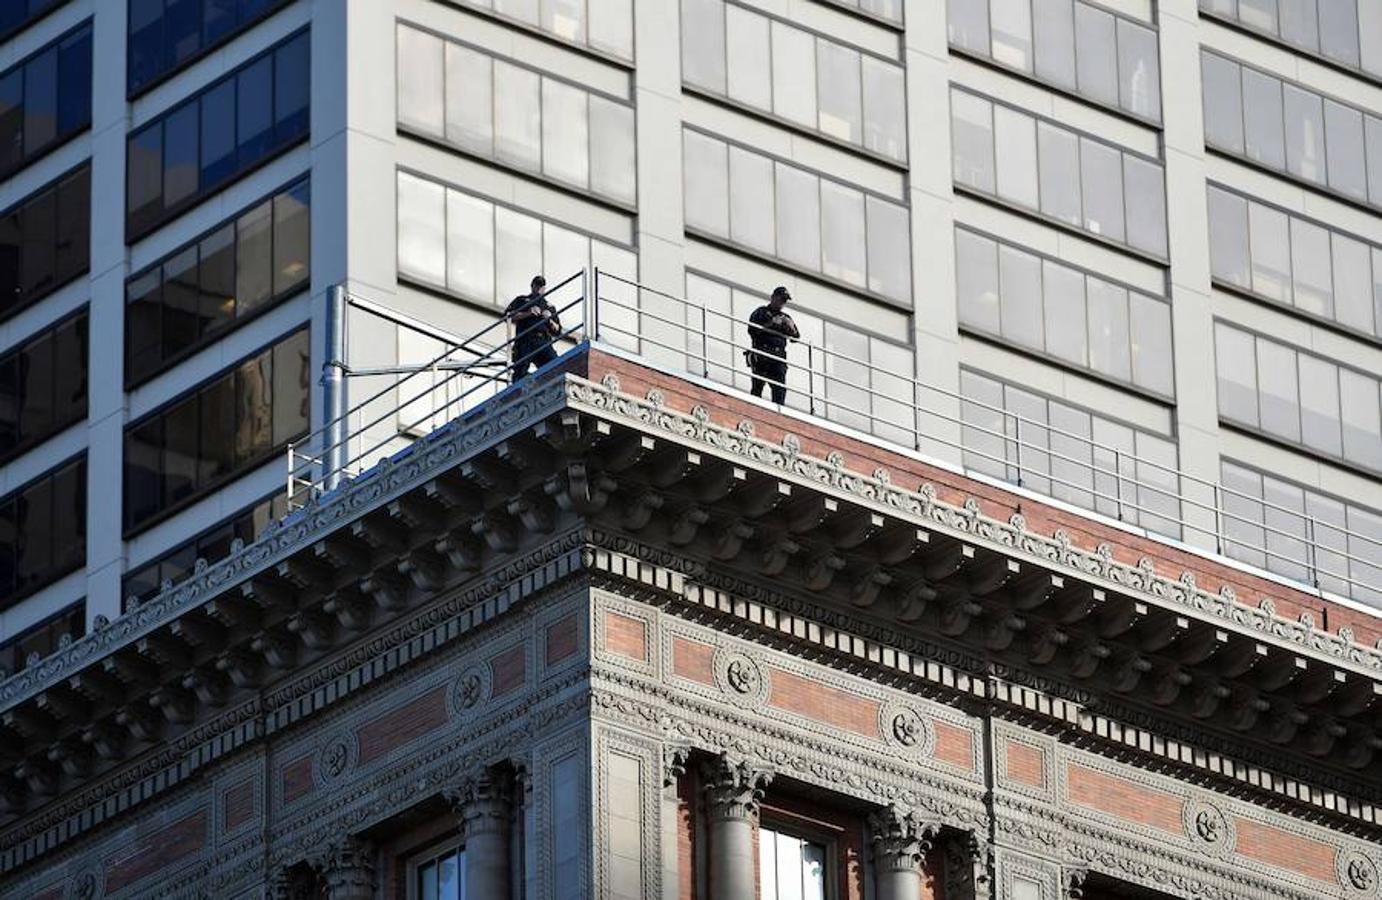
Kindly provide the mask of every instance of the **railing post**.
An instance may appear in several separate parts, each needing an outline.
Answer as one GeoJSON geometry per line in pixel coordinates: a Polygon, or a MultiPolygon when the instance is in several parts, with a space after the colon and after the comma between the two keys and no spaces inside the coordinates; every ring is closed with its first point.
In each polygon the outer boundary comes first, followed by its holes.
{"type": "Polygon", "coordinates": [[[1316,588],[1320,588],[1320,580],[1317,565],[1317,553],[1315,521],[1314,516],[1306,516],[1307,548],[1307,566],[1313,583],[1316,588]]]}
{"type": "Polygon", "coordinates": [[[1116,517],[1119,521],[1123,521],[1122,500],[1122,483],[1121,458],[1121,452],[1119,448],[1115,447],[1114,452],[1115,489],[1116,517]]]}
{"type": "Polygon", "coordinates": [[[596,266],[593,271],[593,291],[587,295],[587,306],[588,318],[586,324],[587,339],[592,342],[599,340],[599,306],[600,284],[600,269],[596,266]]]}
{"type": "Polygon", "coordinates": [[[1226,541],[1223,507],[1222,486],[1216,481],[1213,486],[1215,523],[1216,553],[1224,554],[1226,541]]]}
{"type": "Polygon", "coordinates": [[[1019,486],[1023,486],[1023,478],[1022,455],[1023,446],[1021,432],[1021,424],[1022,420],[1020,416],[1013,415],[1015,426],[1015,438],[1016,444],[1015,449],[1016,483],[1019,486]]]}
{"type": "Polygon", "coordinates": [[[295,449],[294,442],[289,442],[287,449],[287,465],[286,490],[286,506],[289,512],[293,507],[293,491],[295,464],[295,449]]]}
{"type": "MultiPolygon", "coordinates": [[[[815,371],[814,366],[814,352],[813,345],[807,343],[808,364],[807,369],[808,376],[807,383],[808,409],[810,414],[816,415],[814,376],[815,371]]],[[[827,375],[822,370],[822,381],[823,387],[827,375]]]]}

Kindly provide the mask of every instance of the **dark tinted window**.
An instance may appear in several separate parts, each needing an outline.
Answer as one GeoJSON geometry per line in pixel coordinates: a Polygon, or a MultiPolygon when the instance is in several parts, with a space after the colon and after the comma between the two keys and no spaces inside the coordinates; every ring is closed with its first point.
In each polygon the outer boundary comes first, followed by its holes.
{"type": "Polygon", "coordinates": [[[137,529],[163,513],[218,488],[225,480],[265,461],[292,440],[306,433],[309,390],[309,330],[303,327],[128,428],[125,437],[125,529],[137,529]]]}
{"type": "Polygon", "coordinates": [[[53,10],[64,4],[68,0],[4,0],[0,5],[0,40],[6,40],[11,36],[27,27],[53,10]]]}
{"type": "Polygon", "coordinates": [[[88,270],[90,234],[90,169],[86,164],[44,187],[13,207],[0,213],[0,319],[6,318],[61,287],[88,270]]]}
{"type": "Polygon", "coordinates": [[[130,96],[135,96],[158,81],[218,46],[236,34],[252,26],[269,13],[288,4],[292,0],[129,0],[128,37],[128,89],[130,96]]]}
{"type": "Polygon", "coordinates": [[[285,495],[280,492],[243,510],[232,517],[152,561],[129,572],[123,580],[124,611],[128,611],[132,601],[146,602],[160,593],[165,582],[178,583],[192,573],[198,558],[216,562],[230,554],[234,540],[241,539],[246,545],[257,539],[270,522],[281,518],[287,512],[285,495]]]}
{"type": "Polygon", "coordinates": [[[215,190],[219,189],[306,136],[308,126],[309,60],[309,34],[301,31],[129,136],[127,164],[127,241],[132,242],[215,190]]]}
{"type": "Polygon", "coordinates": [[[88,127],[91,121],[92,63],[91,26],[84,23],[0,75],[0,178],[5,177],[88,127]]]}
{"type": "Polygon", "coordinates": [[[126,383],[133,387],[216,338],[253,313],[308,287],[310,272],[310,183],[304,179],[247,209],[126,282],[126,383]]]}
{"type": "Polygon", "coordinates": [[[0,462],[4,462],[85,417],[87,413],[88,314],[84,312],[49,328],[0,356],[0,462]]]}
{"type": "Polygon", "coordinates": [[[53,582],[82,565],[85,559],[86,523],[86,465],[84,457],[64,464],[0,500],[0,606],[5,606],[53,582]]]}
{"type": "Polygon", "coordinates": [[[60,649],[64,638],[75,640],[85,634],[85,602],[81,601],[0,644],[0,679],[25,669],[32,654],[44,658],[60,649]]]}

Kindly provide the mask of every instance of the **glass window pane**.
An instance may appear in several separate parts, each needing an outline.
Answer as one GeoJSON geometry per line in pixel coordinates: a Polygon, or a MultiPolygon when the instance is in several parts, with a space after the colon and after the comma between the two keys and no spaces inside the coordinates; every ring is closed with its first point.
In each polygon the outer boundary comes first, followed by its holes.
{"type": "Polygon", "coordinates": [[[1203,90],[1205,139],[1207,144],[1234,153],[1242,153],[1244,149],[1243,99],[1240,78],[1240,65],[1219,55],[1206,52],[1201,55],[1203,90]]]}
{"type": "Polygon", "coordinates": [[[951,91],[954,164],[953,175],[957,183],[988,193],[995,192],[995,178],[992,105],[989,101],[964,92],[951,91]]]}
{"type": "Polygon", "coordinates": [[[1295,305],[1302,310],[1325,317],[1332,317],[1332,283],[1330,267],[1330,246],[1329,233],[1323,228],[1293,217],[1290,222],[1294,295],[1295,305]]]}
{"type": "Polygon", "coordinates": [[[724,143],[696,132],[683,131],[685,193],[686,199],[685,215],[686,225],[719,236],[729,236],[729,196],[728,151],[724,143]]]}
{"type": "Polygon", "coordinates": [[[541,163],[541,137],[540,78],[536,73],[495,59],[493,72],[495,99],[494,113],[495,147],[496,156],[503,161],[534,171],[539,170],[541,163]]]}
{"type": "Polygon", "coordinates": [[[541,21],[540,26],[543,30],[569,41],[580,43],[585,43],[585,0],[541,0],[541,21]]]}
{"type": "Polygon", "coordinates": [[[958,311],[961,323],[994,335],[1000,334],[999,294],[997,244],[992,240],[961,229],[955,232],[956,250],[956,272],[958,311]]]}
{"type": "MultiPolygon", "coordinates": [[[[536,27],[540,24],[539,11],[539,0],[493,0],[493,7],[498,13],[536,27]]],[[[479,0],[484,5],[489,5],[488,0],[479,0]]]]}
{"type": "Polygon", "coordinates": [[[1002,478],[1006,476],[1007,443],[1004,439],[1003,386],[994,380],[963,369],[960,374],[960,390],[965,400],[961,403],[962,437],[964,465],[969,469],[1002,478]]]}
{"type": "Polygon", "coordinates": [[[948,40],[950,44],[987,56],[991,54],[987,2],[973,2],[973,0],[947,0],[947,18],[948,40]]]}
{"type": "Polygon", "coordinates": [[[1167,243],[1166,203],[1163,172],[1160,165],[1123,153],[1125,201],[1126,209],[1133,210],[1135,214],[1128,217],[1128,242],[1132,246],[1165,258],[1168,252],[1167,243]]]}
{"type": "MultiPolygon", "coordinates": [[[[1324,55],[1352,66],[1357,66],[1360,60],[1359,49],[1359,24],[1357,0],[1325,0],[1319,7],[1320,49],[1324,55]]],[[[1364,5],[1374,0],[1363,0],[1364,5]]]]}
{"type": "Polygon", "coordinates": [[[1035,121],[1031,116],[997,104],[994,108],[994,139],[997,150],[997,190],[1000,197],[1031,209],[1038,209],[1037,160],[1035,121]]]}
{"type": "Polygon", "coordinates": [[[1291,85],[1285,85],[1283,89],[1284,115],[1286,142],[1287,168],[1291,173],[1310,181],[1323,184],[1326,180],[1324,168],[1325,160],[1323,112],[1321,98],[1317,95],[1299,89],[1291,85]]]}
{"type": "Polygon", "coordinates": [[[23,69],[17,69],[0,79],[0,172],[9,172],[18,166],[24,157],[23,148],[24,109],[23,94],[23,69]]]}
{"type": "Polygon", "coordinates": [[[821,38],[817,43],[817,68],[819,108],[818,127],[824,133],[843,141],[856,144],[862,143],[863,116],[861,90],[860,52],[821,38]]]}
{"type": "Polygon", "coordinates": [[[686,0],[682,4],[682,78],[688,84],[722,95],[726,90],[725,5],[722,0],[686,0]]]}
{"type": "Polygon", "coordinates": [[[1130,304],[1130,326],[1133,383],[1167,396],[1174,395],[1170,309],[1168,304],[1132,291],[1129,296],[1130,304]]]}
{"type": "Polygon", "coordinates": [[[198,248],[194,246],[168,259],[163,266],[163,337],[165,358],[194,344],[200,336],[200,295],[198,287],[198,248]]]}
{"type": "Polygon", "coordinates": [[[232,176],[236,168],[236,151],[235,116],[236,84],[233,79],[226,81],[204,94],[201,101],[200,161],[201,183],[205,185],[217,184],[232,176]]]}
{"type": "MultiPolygon", "coordinates": [[[[496,205],[495,210],[495,259],[496,293],[501,302],[508,296],[526,292],[530,280],[534,274],[543,270],[541,222],[537,219],[496,205]]],[[[553,278],[551,283],[556,284],[558,279],[553,278]]]]}
{"type": "Polygon", "coordinates": [[[549,176],[577,186],[587,186],[589,178],[589,125],[588,96],[586,92],[548,78],[542,78],[542,146],[543,170],[549,176]]]}
{"type": "Polygon", "coordinates": [[[221,378],[198,392],[198,428],[200,433],[202,450],[197,460],[196,483],[198,488],[208,486],[231,472],[234,466],[234,448],[235,406],[234,379],[221,378]]]}
{"type": "Polygon", "coordinates": [[[750,10],[734,5],[727,5],[725,9],[727,30],[727,85],[730,98],[758,109],[772,111],[771,58],[768,18],[750,10]]]}
{"type": "Polygon", "coordinates": [[[1245,149],[1249,158],[1275,169],[1283,169],[1285,165],[1285,141],[1282,122],[1282,93],[1280,81],[1252,69],[1244,68],[1241,72],[1245,129],[1245,149]]]}
{"type": "Polygon", "coordinates": [[[1373,205],[1382,205],[1382,165],[1377,161],[1382,161],[1382,120],[1369,115],[1365,117],[1364,125],[1365,135],[1366,157],[1369,162],[1367,173],[1368,179],[1368,198],[1373,205]]]}
{"type": "Polygon", "coordinates": [[[593,48],[607,52],[619,58],[628,60],[633,58],[633,19],[632,0],[596,0],[590,6],[588,13],[588,41],[593,48]]]}
{"type": "Polygon", "coordinates": [[[1256,342],[1257,348],[1259,395],[1261,407],[1261,428],[1271,434],[1296,442],[1301,441],[1299,393],[1295,351],[1282,345],[1258,338],[1256,342]]]}
{"type": "MultiPolygon", "coordinates": [[[[550,223],[543,223],[543,257],[542,264],[552,284],[560,283],[581,270],[589,268],[590,242],[586,236],[550,223]]],[[[556,298],[556,305],[561,305],[564,301],[556,298]]]]}
{"type": "Polygon", "coordinates": [[[274,266],[274,278],[273,293],[278,297],[306,282],[310,272],[310,225],[309,188],[305,183],[274,198],[273,256],[274,266]]]}
{"type": "Polygon", "coordinates": [[[451,291],[486,302],[495,302],[495,243],[494,206],[488,202],[453,190],[447,190],[447,286],[451,291]]]}
{"type": "Polygon", "coordinates": [[[1327,149],[1328,180],[1331,187],[1355,199],[1366,200],[1367,191],[1362,112],[1346,107],[1331,100],[1324,100],[1325,145],[1327,149]]]}
{"type": "Polygon", "coordinates": [[[275,75],[274,99],[275,138],[278,146],[284,146],[290,141],[307,134],[310,121],[310,39],[308,34],[301,34],[276,50],[274,55],[275,75]]]}
{"type": "Polygon", "coordinates": [[[1084,199],[1084,227],[1091,232],[1121,242],[1125,237],[1121,153],[1112,148],[1081,137],[1080,142],[1082,191],[1084,199]]]}
{"type": "Polygon", "coordinates": [[[1120,101],[1123,108],[1137,115],[1155,119],[1160,116],[1160,78],[1156,32],[1120,18],[1117,25],[1118,40],[1120,101]]]}
{"type": "Polygon", "coordinates": [[[1128,297],[1128,290],[1098,279],[1088,279],[1088,296],[1090,367],[1096,371],[1123,381],[1131,381],[1128,297]]]}
{"type": "Polygon", "coordinates": [[[904,74],[901,68],[866,56],[862,61],[864,134],[864,147],[896,160],[903,161],[907,158],[905,93],[904,74]]]}
{"type": "Polygon", "coordinates": [[[445,48],[445,135],[448,140],[464,148],[485,156],[494,154],[494,123],[493,66],[491,57],[448,41],[445,48]]]}
{"type": "Polygon", "coordinates": [[[1379,388],[1376,380],[1347,368],[1341,368],[1339,372],[1340,382],[1340,405],[1342,416],[1343,457],[1373,470],[1382,470],[1382,417],[1379,413],[1379,388]]]}
{"type": "Polygon", "coordinates": [[[135,234],[143,233],[163,213],[162,156],[162,122],[157,122],[131,136],[127,143],[127,210],[129,218],[129,230],[135,234]]]}
{"type": "Polygon", "coordinates": [[[266,56],[243,70],[236,76],[237,88],[237,129],[239,160],[240,166],[246,166],[266,155],[274,143],[272,57],[266,56]]]}
{"type": "MultiPolygon", "coordinates": [[[[1033,0],[1033,8],[1035,67],[1036,76],[1061,88],[1076,89],[1074,15],[1073,0],[1033,0]]],[[[980,8],[982,3],[969,4],[980,8]]]]}
{"type": "Polygon", "coordinates": [[[1217,325],[1215,333],[1218,408],[1220,417],[1255,427],[1259,421],[1257,406],[1257,369],[1254,340],[1252,336],[1223,325],[1217,325]]]}
{"type": "Polygon", "coordinates": [[[1087,366],[1086,330],[1082,324],[1086,321],[1085,300],[1085,276],[1078,271],[1048,260],[1043,263],[1043,298],[1046,351],[1058,358],[1079,366],[1087,366]]]}
{"type": "Polygon", "coordinates": [[[172,208],[196,194],[199,187],[198,104],[194,102],[185,105],[168,116],[164,125],[164,202],[167,207],[172,208]]]}
{"type": "Polygon", "coordinates": [[[444,64],[443,43],[440,38],[414,28],[399,25],[397,32],[398,123],[431,135],[444,135],[445,121],[443,79],[444,64]]]}
{"type": "Polygon", "coordinates": [[[1287,42],[1314,52],[1319,52],[1319,29],[1316,0],[1281,0],[1279,29],[1281,38],[1287,42]]]}
{"type": "Polygon", "coordinates": [[[1262,296],[1287,303],[1292,303],[1291,233],[1288,218],[1284,213],[1258,203],[1250,203],[1248,217],[1251,240],[1252,278],[1251,290],[1262,296]]]}
{"type": "Polygon", "coordinates": [[[1044,348],[1043,331],[1041,261],[1033,255],[1004,246],[999,249],[1001,326],[1001,337],[1020,346],[1040,350],[1044,348]]]}
{"type": "Polygon", "coordinates": [[[817,124],[817,93],[815,36],[775,20],[772,24],[773,107],[776,114],[794,122],[814,128],[817,124]]]}
{"type": "Polygon", "coordinates": [[[1081,192],[1079,144],[1077,136],[1040,121],[1037,126],[1038,136],[1041,212],[1078,227],[1082,222],[1082,196],[1081,192]]]}
{"type": "Polygon", "coordinates": [[[1211,186],[1208,190],[1208,209],[1211,265],[1213,278],[1246,288],[1251,286],[1249,274],[1248,203],[1244,198],[1223,191],[1211,186]]]}
{"type": "Polygon", "coordinates": [[[908,209],[873,197],[867,197],[869,290],[910,304],[912,296],[911,246],[908,209]]]}
{"type": "Polygon", "coordinates": [[[1109,13],[1083,3],[1076,3],[1075,19],[1077,54],[1077,71],[1079,91],[1093,99],[1109,105],[1117,105],[1119,96],[1115,18],[1109,13]]]}
{"type": "Polygon", "coordinates": [[[1373,334],[1373,278],[1370,249],[1364,243],[1334,232],[1331,237],[1334,284],[1334,315],[1341,324],[1368,334],[1373,334]]]}
{"type": "Polygon", "coordinates": [[[281,446],[305,433],[309,428],[310,366],[309,333],[305,328],[274,347],[272,351],[272,441],[274,446],[281,446]]]}
{"type": "Polygon", "coordinates": [[[55,47],[24,64],[24,154],[27,158],[52,143],[57,135],[57,112],[58,94],[57,71],[58,54],[55,47]]]}
{"type": "Polygon", "coordinates": [[[821,180],[822,266],[824,274],[860,287],[866,286],[866,246],[865,203],[862,193],[829,180],[821,180]]]}
{"type": "MultiPolygon", "coordinates": [[[[203,323],[203,334],[210,333],[233,319],[237,313],[236,265],[235,224],[230,223],[202,239],[199,245],[200,267],[200,299],[199,308],[203,323]]],[[[303,277],[305,282],[310,248],[305,248],[303,277]]],[[[306,185],[302,189],[306,194],[306,185]]]]}
{"type": "Polygon", "coordinates": [[[36,296],[55,286],[57,271],[57,256],[55,242],[57,231],[57,199],[54,191],[43,191],[24,205],[20,216],[22,241],[20,264],[22,292],[28,297],[36,296]]]}
{"type": "Polygon", "coordinates": [[[990,0],[991,29],[992,33],[992,57],[996,61],[1023,71],[1032,71],[1032,28],[1030,0],[990,0]]]}
{"type": "Polygon", "coordinates": [[[272,216],[270,204],[264,203],[240,216],[236,224],[237,237],[236,280],[237,314],[242,315],[266,302],[272,294],[273,277],[272,272],[272,216]]]}
{"type": "Polygon", "coordinates": [[[787,165],[779,163],[776,167],[776,199],[777,256],[814,270],[820,270],[820,212],[819,177],[787,165]]]}
{"type": "Polygon", "coordinates": [[[1373,75],[1382,74],[1382,4],[1366,2],[1359,4],[1358,11],[1360,38],[1360,57],[1362,68],[1373,75]]]}
{"type": "Polygon", "coordinates": [[[1276,34],[1278,30],[1277,5],[1277,0],[1238,0],[1239,6],[1239,19],[1244,24],[1271,34],[1276,34]]]}
{"type": "Polygon", "coordinates": [[[440,185],[400,172],[398,176],[398,263],[400,272],[437,285],[444,285],[446,272],[445,221],[445,189],[440,185]]]}
{"type": "MultiPolygon", "coordinates": [[[[91,176],[89,167],[84,167],[57,186],[56,280],[64,282],[88,269],[90,258],[90,242],[91,176]]],[[[1,287],[5,279],[0,279],[1,287]]]]}
{"type": "Polygon", "coordinates": [[[237,419],[235,447],[237,463],[242,464],[260,458],[273,447],[272,418],[272,377],[271,352],[267,351],[239,365],[235,372],[237,419]]]}
{"type": "Polygon", "coordinates": [[[633,108],[592,95],[589,99],[591,144],[590,177],[592,191],[616,200],[632,204],[636,197],[635,129],[633,108]]]}
{"type": "Polygon", "coordinates": [[[1307,446],[1336,457],[1342,455],[1339,404],[1338,368],[1332,364],[1308,354],[1300,354],[1299,359],[1299,368],[1302,426],[1302,439],[1307,446]]]}
{"type": "Polygon", "coordinates": [[[730,238],[735,241],[768,253],[776,253],[774,187],[773,164],[771,160],[736,147],[729,147],[729,162],[730,238]]]}
{"type": "Polygon", "coordinates": [[[60,44],[59,51],[57,129],[59,136],[67,135],[90,124],[93,78],[92,34],[90,28],[85,28],[60,44]]]}

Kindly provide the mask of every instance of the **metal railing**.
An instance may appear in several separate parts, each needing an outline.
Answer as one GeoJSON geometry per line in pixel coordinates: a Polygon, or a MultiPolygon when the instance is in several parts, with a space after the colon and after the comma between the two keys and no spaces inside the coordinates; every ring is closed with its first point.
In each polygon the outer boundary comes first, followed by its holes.
{"type": "MultiPolygon", "coordinates": [[[[1205,547],[1316,588],[1377,604],[1382,601],[1382,539],[1268,501],[1138,454],[1135,449],[1099,441],[830,348],[799,339],[789,342],[789,374],[783,382],[750,373],[748,316],[724,312],[598,269],[571,275],[547,294],[579,286],[579,296],[559,306],[561,316],[581,319],[565,326],[557,340],[596,340],[731,388],[745,389],[753,378],[788,390],[788,406],[910,449],[948,457],[957,449],[966,472],[989,475],[1160,536],[1205,547]]],[[[507,322],[501,319],[426,364],[381,370],[348,370],[349,375],[397,374],[400,380],[376,392],[289,449],[288,491],[291,506],[355,476],[439,423],[450,423],[508,385],[513,338],[489,345],[507,322]],[[425,407],[425,415],[404,423],[403,411],[425,407]]]]}

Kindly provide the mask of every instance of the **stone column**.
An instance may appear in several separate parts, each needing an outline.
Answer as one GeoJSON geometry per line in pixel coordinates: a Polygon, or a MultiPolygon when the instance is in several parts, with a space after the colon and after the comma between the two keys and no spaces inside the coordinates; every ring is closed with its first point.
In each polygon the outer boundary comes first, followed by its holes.
{"type": "Polygon", "coordinates": [[[720,900],[754,900],[756,893],[753,835],[764,790],[771,781],[773,773],[752,767],[748,762],[721,755],[709,766],[705,775],[709,848],[710,895],[720,900]]]}
{"type": "Polygon", "coordinates": [[[869,818],[869,826],[872,838],[877,900],[920,900],[922,895],[924,859],[931,846],[931,840],[940,826],[926,822],[915,812],[893,805],[873,813],[869,818]]]}
{"type": "Polygon", "coordinates": [[[352,836],[347,836],[328,846],[314,861],[313,867],[321,874],[321,881],[325,886],[327,900],[374,900],[374,848],[368,843],[352,836]]]}
{"type": "Polygon", "coordinates": [[[512,781],[509,775],[486,767],[447,793],[460,822],[465,846],[465,879],[467,895],[505,900],[511,896],[510,830],[512,811],[512,781]]]}

